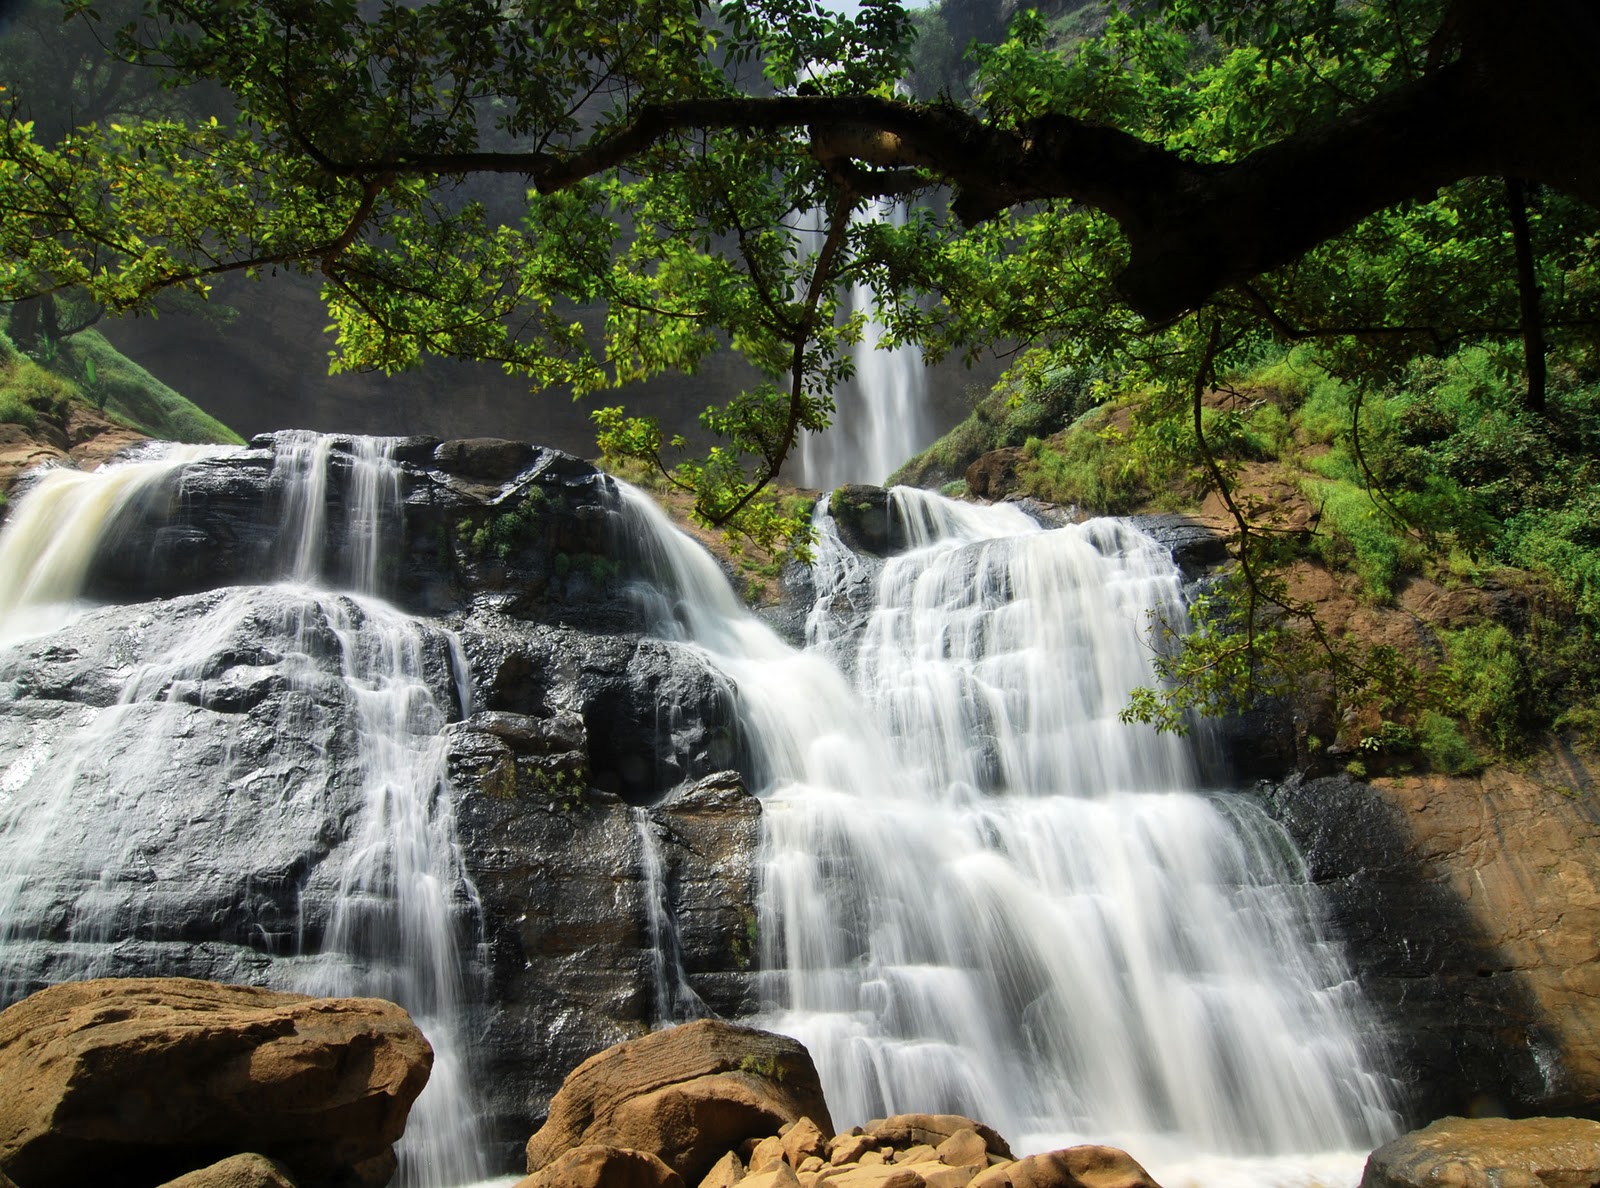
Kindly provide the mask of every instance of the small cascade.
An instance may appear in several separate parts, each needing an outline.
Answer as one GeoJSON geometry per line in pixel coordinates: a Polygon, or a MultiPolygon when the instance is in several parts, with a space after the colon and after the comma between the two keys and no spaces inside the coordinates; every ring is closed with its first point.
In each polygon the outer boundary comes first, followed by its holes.
{"type": "MultiPolygon", "coordinates": [[[[398,516],[399,472],[387,440],[355,441],[342,518],[330,517],[331,439],[295,433],[279,437],[273,476],[284,498],[278,547],[285,583],[211,591],[105,627],[108,667],[119,671],[114,703],[42,735],[39,753],[14,760],[0,779],[0,985],[8,1002],[34,984],[139,970],[225,977],[321,995],[377,995],[406,1006],[434,1048],[435,1064],[399,1147],[401,1184],[439,1186],[476,1181],[485,1175],[465,1033],[462,943],[477,927],[476,899],[456,841],[443,731],[456,710],[471,712],[466,662],[455,639],[375,597],[382,566],[380,525],[398,516]],[[239,912],[239,879],[278,879],[268,837],[251,835],[287,817],[324,814],[330,836],[291,894],[300,911],[280,936],[257,936],[249,949],[224,955],[184,941],[184,896],[211,895],[219,913],[239,912]],[[180,857],[167,848],[174,831],[203,830],[215,848],[180,857]],[[306,760],[269,768],[278,738],[309,739],[306,760]],[[184,783],[197,777],[225,794],[199,796],[184,783]],[[340,802],[358,806],[347,820],[334,815],[340,802]],[[66,945],[54,932],[68,920],[66,945]]],[[[57,562],[36,536],[43,517],[55,538],[98,542],[128,502],[164,483],[182,461],[169,458],[60,481],[51,476],[26,498],[0,537],[0,557],[12,557],[15,572],[51,575],[13,596],[0,631],[18,608],[70,605],[89,563],[75,557],[57,562]]]]}
{"type": "MultiPolygon", "coordinates": [[[[932,440],[934,434],[927,408],[927,373],[920,350],[913,345],[882,349],[885,327],[870,319],[878,300],[870,286],[860,282],[852,286],[842,312],[846,317],[862,312],[869,316],[854,352],[855,376],[834,391],[835,410],[832,427],[820,434],[805,434],[797,446],[797,484],[827,490],[845,483],[880,483],[932,440]]],[[[904,203],[870,205],[852,216],[857,223],[887,222],[901,226],[907,218],[904,203]]],[[[796,233],[801,251],[814,251],[823,234],[822,211],[806,212],[796,233]]]]}
{"type": "Polygon", "coordinates": [[[802,1038],[817,1061],[834,1115],[842,1124],[896,1112],[957,1112],[986,1119],[1026,1150],[1086,1141],[1126,1145],[1163,1180],[1226,1179],[1254,1161],[1244,1180],[1291,1183],[1354,1173],[1363,1154],[1394,1125],[1374,1055],[1364,1049],[1362,1005],[1337,951],[1318,934],[1317,910],[1292,846],[1248,796],[1200,791],[1185,743],[1118,720],[1132,688],[1150,681],[1151,615],[1178,622],[1182,601],[1174,564],[1156,543],[1115,520],[1045,532],[1015,508],[960,505],[918,492],[895,491],[895,507],[917,547],[886,562],[873,585],[819,510],[818,605],[808,650],[792,651],[741,609],[714,564],[640,496],[627,495],[626,514],[654,544],[663,633],[695,643],[737,686],[764,806],[760,946],[767,1009],[760,1023],[802,1038]],[[829,601],[846,595],[866,620],[856,633],[830,627],[829,601]]]}
{"type": "Polygon", "coordinates": [[[656,826],[647,808],[635,807],[632,812],[639,841],[641,884],[649,944],[652,999],[652,1024],[659,1028],[707,1017],[711,1012],[689,984],[683,962],[676,918],[672,910],[656,826]]]}
{"type": "Polygon", "coordinates": [[[81,608],[76,602],[93,561],[123,514],[140,509],[150,499],[165,498],[167,479],[198,458],[219,454],[220,448],[159,443],[146,447],[136,458],[111,463],[92,473],[66,467],[52,467],[35,479],[14,508],[0,537],[0,645],[54,630],[81,608]]]}

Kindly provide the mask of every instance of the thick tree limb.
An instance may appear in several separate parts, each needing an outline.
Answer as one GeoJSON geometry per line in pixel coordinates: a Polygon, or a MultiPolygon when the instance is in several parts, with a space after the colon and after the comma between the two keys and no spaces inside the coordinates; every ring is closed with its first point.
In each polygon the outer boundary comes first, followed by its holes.
{"type": "Polygon", "coordinates": [[[1218,290],[1293,260],[1368,215],[1470,176],[1513,176],[1544,184],[1600,206],[1600,17],[1585,0],[1531,0],[1512,6],[1489,0],[1456,0],[1441,34],[1440,59],[1456,55],[1424,76],[1329,124],[1298,133],[1227,165],[1199,164],[1115,129],[1056,114],[1018,131],[993,126],[952,105],[920,105],[873,97],[710,98],[646,106],[631,121],[570,152],[418,154],[377,161],[326,163],[335,172],[351,175],[504,172],[527,175],[540,191],[557,191],[629,161],[659,143],[692,129],[807,130],[813,154],[867,194],[906,192],[917,179],[951,185],[955,213],[970,223],[1032,200],[1069,199],[1099,208],[1120,223],[1132,251],[1117,286],[1134,310],[1159,323],[1195,307],[1218,290]]]}

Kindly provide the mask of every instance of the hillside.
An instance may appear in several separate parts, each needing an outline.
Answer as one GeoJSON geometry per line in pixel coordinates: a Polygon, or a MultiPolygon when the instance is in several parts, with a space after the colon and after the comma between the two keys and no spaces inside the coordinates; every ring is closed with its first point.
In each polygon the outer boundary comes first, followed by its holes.
{"type": "Polygon", "coordinates": [[[132,443],[149,438],[196,443],[242,443],[240,436],[117,351],[98,332],[86,331],[69,338],[40,359],[21,353],[0,333],[0,489],[7,489],[22,471],[49,460],[66,458],[89,469],[132,443]]]}
{"type": "MultiPolygon", "coordinates": [[[[1260,615],[1254,654],[1241,658],[1242,607],[1250,592],[1237,568],[1204,592],[1199,645],[1167,665],[1179,691],[1165,706],[1146,704],[1143,711],[1177,724],[1188,707],[1226,708],[1264,693],[1290,694],[1304,707],[1296,743],[1302,765],[1362,775],[1419,771],[1470,773],[1495,760],[1516,761],[1551,736],[1591,737],[1600,707],[1600,537],[1596,536],[1595,442],[1600,436],[1600,384],[1571,371],[1555,378],[1544,414],[1522,406],[1517,368],[1488,348],[1470,347],[1441,360],[1421,360],[1389,384],[1365,390],[1343,381],[1309,349],[1273,353],[1205,394],[1204,429],[1235,503],[1250,525],[1260,615]]],[[[1087,372],[1041,368],[1026,359],[956,429],[901,470],[895,480],[983,498],[1029,495],[1094,515],[1181,511],[1238,539],[1238,525],[1203,463],[1186,398],[1087,372]]]]}

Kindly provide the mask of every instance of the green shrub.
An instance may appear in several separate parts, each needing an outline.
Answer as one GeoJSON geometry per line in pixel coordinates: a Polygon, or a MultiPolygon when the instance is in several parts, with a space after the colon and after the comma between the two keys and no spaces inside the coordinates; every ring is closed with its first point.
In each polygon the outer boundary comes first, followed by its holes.
{"type": "Polygon", "coordinates": [[[1517,753],[1524,749],[1529,735],[1545,724],[1535,699],[1526,654],[1504,626],[1490,622],[1443,634],[1449,661],[1444,672],[1450,707],[1471,730],[1504,753],[1517,753]]]}
{"type": "Polygon", "coordinates": [[[1398,577],[1421,564],[1424,554],[1420,544],[1408,536],[1378,504],[1369,492],[1349,482],[1306,482],[1306,495],[1321,508],[1321,521],[1311,549],[1331,568],[1352,570],[1360,578],[1365,596],[1378,603],[1391,600],[1398,577]]]}
{"type": "Polygon", "coordinates": [[[31,431],[38,428],[38,411],[17,393],[9,389],[0,389],[0,422],[21,425],[31,431]]]}
{"type": "Polygon", "coordinates": [[[1152,494],[1146,466],[1121,435],[1109,429],[1096,432],[1093,426],[1081,422],[1068,432],[1046,440],[1032,438],[1024,445],[1024,457],[1018,467],[1019,484],[1025,492],[1051,502],[1074,505],[1096,514],[1121,514],[1131,511],[1152,494]]]}
{"type": "Polygon", "coordinates": [[[1430,770],[1451,775],[1472,774],[1482,769],[1484,763],[1467,741],[1454,720],[1434,710],[1427,710],[1420,716],[1416,729],[1418,748],[1430,770]]]}

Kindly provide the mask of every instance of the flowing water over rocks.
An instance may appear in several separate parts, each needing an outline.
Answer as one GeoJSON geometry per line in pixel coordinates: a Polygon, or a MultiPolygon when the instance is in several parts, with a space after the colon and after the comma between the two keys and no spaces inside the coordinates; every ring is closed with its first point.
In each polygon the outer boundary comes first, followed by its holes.
{"type": "Polygon", "coordinates": [[[615,1041],[704,1013],[751,1017],[811,1047],[841,1125],[900,1110],[968,1112],[1032,1149],[1079,1136],[1125,1144],[1156,1170],[1206,1156],[1248,1161],[1363,1149],[1392,1125],[1376,1056],[1362,1045],[1363,1009],[1285,838],[1248,797],[1198,790],[1187,745],[1118,722],[1129,688],[1148,680],[1149,615],[1176,615],[1180,580],[1165,548],[1112,521],[1046,532],[1021,512],[895,493],[891,556],[852,553],[824,515],[807,649],[790,648],[739,602],[721,569],[647,501],[568,456],[515,443],[330,438],[282,433],[219,457],[153,459],[142,477],[112,470],[79,482],[97,494],[74,528],[23,529],[51,479],[22,501],[0,542],[10,573],[41,572],[49,537],[95,540],[44,594],[1,593],[0,708],[0,977],[6,1002],[42,984],[95,973],[170,973],[396,999],[416,1014],[441,1056],[401,1153],[412,1183],[457,1184],[506,1161],[569,1068],[615,1041]]]}
{"type": "Polygon", "coordinates": [[[1132,688],[1150,679],[1151,620],[1179,621],[1178,569],[1152,540],[1110,520],[1048,532],[1013,507],[978,508],[897,490],[895,512],[906,549],[873,573],[843,547],[823,511],[810,649],[793,652],[738,609],[716,569],[636,496],[630,508],[656,542],[663,630],[701,645],[738,689],[764,809],[759,920],[764,1025],[802,1038],[817,1061],[836,1117],[866,1118],[915,1109],[981,1116],[1031,1150],[1087,1139],[1122,1144],[1159,1168],[1215,1152],[1247,1157],[1361,1153],[1394,1127],[1385,1081],[1362,1042],[1363,1006],[1338,953],[1323,939],[1291,845],[1253,801],[1199,790],[1185,744],[1118,720],[1132,688]]]}

